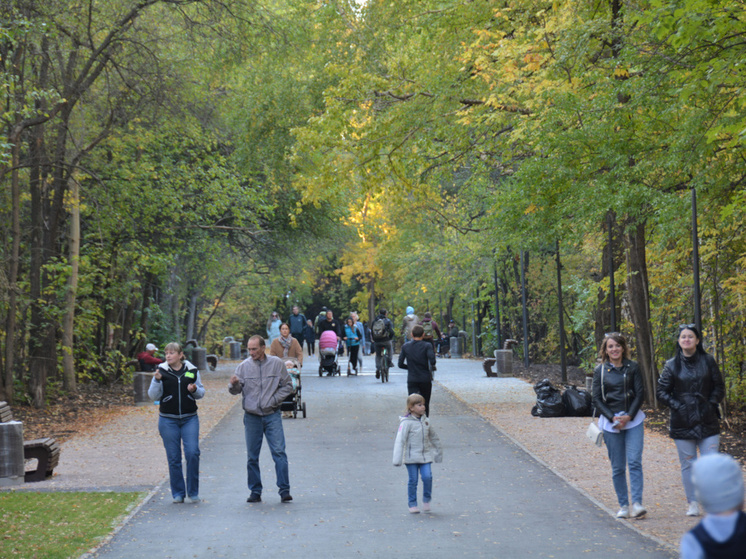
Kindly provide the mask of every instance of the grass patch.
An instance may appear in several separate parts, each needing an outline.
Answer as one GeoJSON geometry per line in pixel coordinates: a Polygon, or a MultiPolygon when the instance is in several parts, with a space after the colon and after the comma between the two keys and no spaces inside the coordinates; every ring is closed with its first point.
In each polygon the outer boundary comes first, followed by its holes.
{"type": "Polygon", "coordinates": [[[0,496],[0,555],[4,558],[27,558],[64,559],[80,556],[113,530],[117,521],[135,506],[145,494],[141,493],[93,493],[71,492],[43,493],[21,492],[2,492],[0,496]]]}

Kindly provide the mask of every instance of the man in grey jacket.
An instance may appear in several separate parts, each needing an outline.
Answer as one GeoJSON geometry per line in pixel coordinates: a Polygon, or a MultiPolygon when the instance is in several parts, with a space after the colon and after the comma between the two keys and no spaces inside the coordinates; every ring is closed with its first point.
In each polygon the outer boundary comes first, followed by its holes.
{"type": "Polygon", "coordinates": [[[249,496],[246,502],[253,503],[261,502],[262,487],[259,464],[259,456],[263,440],[265,436],[274,461],[280,498],[283,503],[293,501],[290,492],[288,462],[285,450],[285,440],[280,409],[280,405],[293,390],[291,379],[281,359],[266,354],[265,341],[263,337],[256,335],[250,338],[247,345],[249,357],[239,365],[230,380],[229,392],[235,395],[241,393],[243,398],[245,438],[248,458],[247,463],[249,496]]]}

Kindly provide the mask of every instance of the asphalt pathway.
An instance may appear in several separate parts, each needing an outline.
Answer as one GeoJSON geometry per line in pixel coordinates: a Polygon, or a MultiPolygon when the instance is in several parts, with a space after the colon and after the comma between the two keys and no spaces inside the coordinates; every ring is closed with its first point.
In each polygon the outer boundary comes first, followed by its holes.
{"type": "Polygon", "coordinates": [[[406,373],[393,368],[389,383],[383,384],[367,371],[356,377],[319,377],[313,357],[308,359],[302,379],[302,398],[307,408],[307,418],[284,419],[293,503],[281,504],[275,483],[274,467],[265,443],[261,454],[263,503],[247,504],[246,459],[240,404],[233,408],[201,444],[201,503],[172,505],[167,480],[108,543],[94,554],[100,558],[286,557],[290,554],[311,558],[386,557],[543,557],[562,558],[599,557],[674,558],[672,551],[616,520],[471,411],[464,401],[486,395],[478,383],[488,383],[493,394],[500,390],[513,398],[532,398],[525,390],[518,395],[515,388],[526,384],[512,379],[486,379],[478,363],[458,360],[440,360],[432,399],[432,421],[444,445],[444,463],[433,465],[433,511],[428,514],[408,513],[406,469],[391,466],[393,443],[406,396],[406,373]]]}

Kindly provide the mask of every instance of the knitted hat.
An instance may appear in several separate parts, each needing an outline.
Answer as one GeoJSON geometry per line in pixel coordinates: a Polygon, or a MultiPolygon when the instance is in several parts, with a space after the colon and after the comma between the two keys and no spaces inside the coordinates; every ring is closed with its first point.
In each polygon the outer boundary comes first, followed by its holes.
{"type": "Polygon", "coordinates": [[[738,462],[728,455],[715,453],[702,456],[694,462],[692,473],[692,480],[697,498],[707,513],[716,514],[740,508],[744,501],[744,483],[742,470],[738,462]]]}
{"type": "Polygon", "coordinates": [[[414,308],[412,306],[408,306],[406,309],[406,314],[414,314],[414,308]]]}

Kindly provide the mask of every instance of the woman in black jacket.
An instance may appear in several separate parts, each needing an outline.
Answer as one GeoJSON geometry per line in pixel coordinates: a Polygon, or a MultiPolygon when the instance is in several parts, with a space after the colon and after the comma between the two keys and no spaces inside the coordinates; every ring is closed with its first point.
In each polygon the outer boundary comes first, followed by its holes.
{"type": "Polygon", "coordinates": [[[629,351],[625,337],[617,332],[606,334],[599,353],[602,363],[595,369],[592,388],[594,408],[600,412],[598,427],[602,430],[612,468],[612,480],[620,507],[617,518],[639,518],[648,513],[642,504],[643,485],[642,456],[644,442],[644,429],[643,422],[645,415],[641,409],[644,398],[644,386],[641,372],[637,363],[629,359],[629,351]],[[629,475],[632,503],[630,508],[626,475],[626,466],[629,466],[629,475]]]}
{"type": "Polygon", "coordinates": [[[691,468],[697,457],[697,448],[701,455],[718,452],[720,428],[718,406],[725,393],[724,383],[718,365],[714,358],[703,349],[699,332],[694,324],[679,325],[676,355],[667,361],[658,381],[657,392],[657,399],[670,408],[670,419],[669,432],[676,445],[681,466],[681,475],[686,497],[689,504],[686,516],[699,516],[700,513],[691,478],[691,468]]]}
{"type": "Polygon", "coordinates": [[[153,377],[148,392],[150,398],[160,402],[158,428],[166,451],[173,503],[183,503],[186,497],[193,503],[199,502],[199,423],[196,400],[202,398],[205,393],[197,368],[185,358],[180,344],[173,342],[165,346],[166,362],[159,365],[153,377]],[[186,485],[182,465],[182,442],[186,461],[186,485]]]}

